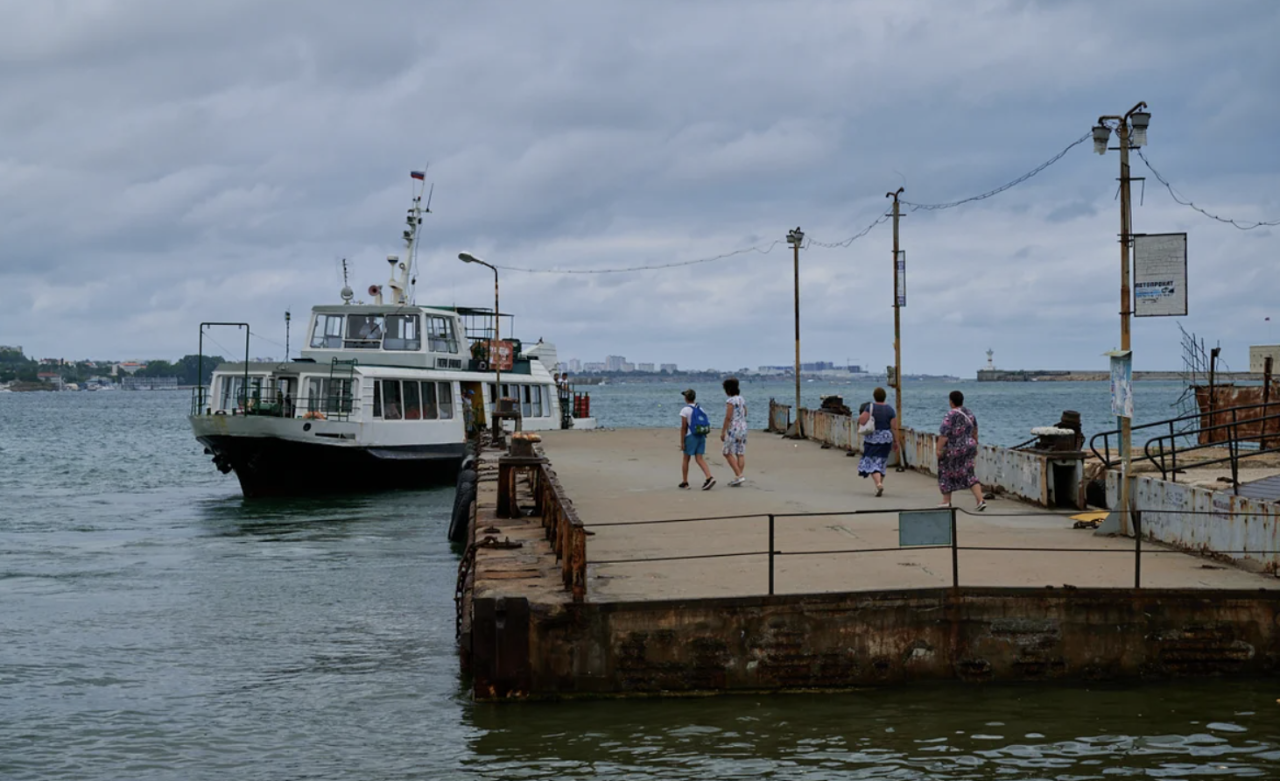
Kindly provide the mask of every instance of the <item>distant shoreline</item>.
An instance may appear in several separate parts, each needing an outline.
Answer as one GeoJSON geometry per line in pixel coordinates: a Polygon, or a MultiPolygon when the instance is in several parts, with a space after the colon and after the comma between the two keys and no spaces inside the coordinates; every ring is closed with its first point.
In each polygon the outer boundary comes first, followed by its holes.
{"type": "MultiPolygon", "coordinates": [[[[1039,370],[1009,370],[986,369],[978,371],[977,382],[1086,382],[1109,381],[1110,372],[1094,371],[1039,370]]],[[[1133,371],[1133,381],[1165,381],[1180,382],[1185,380],[1186,376],[1183,372],[1169,371],[1133,371]]],[[[1262,382],[1263,378],[1262,373],[1240,372],[1221,372],[1216,375],[1216,381],[1227,383],[1242,381],[1262,382]]]]}

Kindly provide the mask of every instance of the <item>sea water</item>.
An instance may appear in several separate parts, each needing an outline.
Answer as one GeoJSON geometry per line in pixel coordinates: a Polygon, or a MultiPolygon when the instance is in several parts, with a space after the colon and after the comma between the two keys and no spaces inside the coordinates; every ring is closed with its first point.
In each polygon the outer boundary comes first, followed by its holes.
{"type": "MultiPolygon", "coordinates": [[[[305,499],[245,501],[232,477],[219,474],[188,432],[185,393],[0,393],[0,779],[526,779],[933,779],[1280,778],[1280,686],[1272,679],[1045,686],[912,685],[831,695],[789,695],[491,705],[471,703],[456,658],[453,592],[460,551],[445,540],[452,495],[448,489],[305,499]]],[[[961,385],[990,438],[1012,442],[1033,425],[1056,422],[1062,409],[1079,409],[1089,431],[1105,424],[1106,384],[966,384],[961,385]]],[[[680,386],[626,386],[592,389],[593,411],[609,425],[673,425],[680,386]]],[[[939,419],[948,384],[904,387],[906,421],[939,419]]],[[[770,394],[783,395],[783,388],[744,385],[755,428],[770,394]]],[[[1176,398],[1176,390],[1138,385],[1138,410],[1176,398]]],[[[849,404],[870,388],[859,385],[844,394],[849,404]]],[[[718,387],[697,387],[702,396],[719,401],[718,387]]]]}

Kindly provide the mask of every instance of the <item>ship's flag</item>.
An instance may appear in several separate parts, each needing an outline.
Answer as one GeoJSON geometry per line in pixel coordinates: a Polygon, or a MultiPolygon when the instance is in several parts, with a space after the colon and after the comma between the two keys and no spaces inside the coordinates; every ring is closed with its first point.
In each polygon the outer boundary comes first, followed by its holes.
{"type": "Polygon", "coordinates": [[[425,172],[416,170],[410,172],[411,178],[419,180],[425,180],[425,172]]]}

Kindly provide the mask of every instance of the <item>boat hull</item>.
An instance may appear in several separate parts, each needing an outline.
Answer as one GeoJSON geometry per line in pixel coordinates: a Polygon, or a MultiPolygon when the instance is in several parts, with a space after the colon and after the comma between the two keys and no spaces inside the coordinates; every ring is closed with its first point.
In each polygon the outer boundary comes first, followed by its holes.
{"type": "Polygon", "coordinates": [[[197,436],[220,469],[235,472],[245,497],[304,495],[417,488],[450,483],[455,480],[460,463],[466,452],[464,443],[373,447],[302,442],[270,437],[242,437],[226,435],[197,436]]]}

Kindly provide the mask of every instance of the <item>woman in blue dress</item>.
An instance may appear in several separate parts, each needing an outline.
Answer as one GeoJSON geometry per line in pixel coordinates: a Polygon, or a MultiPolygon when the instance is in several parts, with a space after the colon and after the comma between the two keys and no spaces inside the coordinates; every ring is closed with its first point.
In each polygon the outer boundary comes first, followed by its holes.
{"type": "Polygon", "coordinates": [[[891,453],[899,449],[897,416],[893,407],[886,403],[886,391],[881,387],[876,387],[873,393],[874,401],[863,405],[859,410],[858,425],[863,426],[870,420],[875,420],[875,430],[863,436],[862,456],[858,466],[858,474],[862,477],[871,477],[875,485],[875,496],[881,496],[883,492],[887,461],[891,453]]]}

